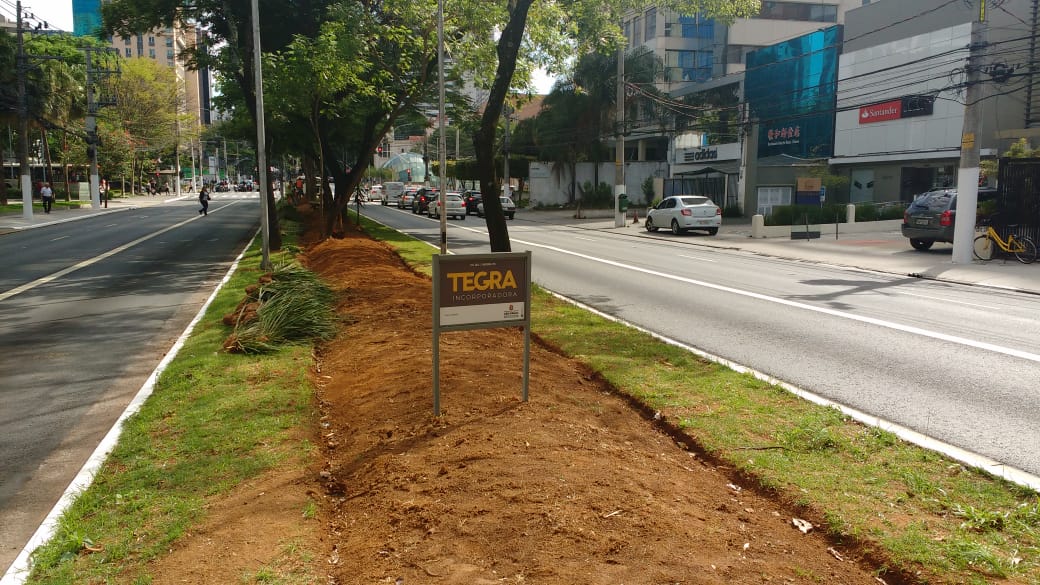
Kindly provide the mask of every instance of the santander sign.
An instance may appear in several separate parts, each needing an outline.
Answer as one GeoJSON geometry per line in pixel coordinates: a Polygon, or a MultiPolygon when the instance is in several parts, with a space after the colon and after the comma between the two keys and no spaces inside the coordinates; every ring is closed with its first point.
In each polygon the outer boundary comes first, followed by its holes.
{"type": "Polygon", "coordinates": [[[887,102],[861,107],[859,111],[859,123],[862,124],[878,122],[899,119],[902,117],[902,100],[894,100],[887,102]]]}

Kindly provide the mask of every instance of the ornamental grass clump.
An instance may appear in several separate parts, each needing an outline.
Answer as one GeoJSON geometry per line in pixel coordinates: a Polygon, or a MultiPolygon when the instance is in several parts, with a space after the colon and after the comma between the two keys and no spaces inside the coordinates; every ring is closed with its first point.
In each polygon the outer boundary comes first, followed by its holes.
{"type": "Polygon", "coordinates": [[[333,307],[334,293],[317,275],[299,266],[288,265],[260,278],[259,283],[248,288],[246,297],[233,312],[224,317],[224,322],[235,328],[224,344],[225,351],[254,354],[275,351],[282,344],[331,339],[335,333],[335,324],[333,307]]]}

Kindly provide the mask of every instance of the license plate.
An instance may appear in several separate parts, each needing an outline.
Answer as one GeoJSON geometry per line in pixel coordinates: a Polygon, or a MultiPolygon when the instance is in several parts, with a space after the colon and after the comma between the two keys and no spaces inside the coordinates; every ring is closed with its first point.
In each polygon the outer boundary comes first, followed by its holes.
{"type": "Polygon", "coordinates": [[[916,219],[915,222],[916,225],[927,225],[929,224],[929,220],[927,219],[916,219]]]}

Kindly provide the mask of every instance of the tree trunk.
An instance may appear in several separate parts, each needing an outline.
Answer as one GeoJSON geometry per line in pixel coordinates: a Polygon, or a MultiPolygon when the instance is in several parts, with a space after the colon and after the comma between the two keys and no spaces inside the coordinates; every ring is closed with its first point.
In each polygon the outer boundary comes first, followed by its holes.
{"type": "Polygon", "coordinates": [[[336,186],[335,194],[331,194],[330,205],[325,217],[327,233],[331,233],[336,222],[341,218],[345,221],[347,208],[355,191],[360,184],[367,170],[372,163],[378,136],[382,136],[383,132],[375,132],[378,127],[385,131],[393,121],[393,116],[387,120],[384,115],[376,114],[367,118],[359,134],[364,138],[358,146],[359,155],[349,173],[344,170],[345,166],[332,155],[336,151],[328,142],[326,135],[319,131],[319,139],[322,151],[326,154],[324,176],[332,176],[336,186]]]}
{"type": "Polygon", "coordinates": [[[474,136],[478,174],[481,186],[486,224],[488,229],[491,252],[511,252],[511,246],[507,228],[499,197],[499,187],[495,180],[495,159],[494,144],[498,120],[515,70],[516,60],[522,41],[528,12],[534,0],[517,0],[510,13],[510,18],[499,39],[497,47],[498,64],[495,77],[481,121],[480,126],[474,136]]]}

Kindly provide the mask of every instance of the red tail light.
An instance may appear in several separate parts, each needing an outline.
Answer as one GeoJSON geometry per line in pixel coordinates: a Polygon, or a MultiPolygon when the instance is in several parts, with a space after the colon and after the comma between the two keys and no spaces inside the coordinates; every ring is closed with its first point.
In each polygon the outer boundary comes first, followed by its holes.
{"type": "Polygon", "coordinates": [[[717,216],[721,216],[722,214],[722,212],[721,208],[717,207],[716,210],[716,214],[717,216]]]}
{"type": "Polygon", "coordinates": [[[953,218],[953,214],[950,210],[946,210],[941,214],[940,219],[940,226],[947,227],[953,225],[954,221],[953,218]]]}
{"type": "Polygon", "coordinates": [[[909,213],[908,211],[904,211],[903,222],[905,224],[909,224],[909,213]]]}
{"type": "Polygon", "coordinates": [[[685,216],[689,216],[693,215],[691,210],[687,208],[683,208],[681,211],[681,215],[685,216]]]}

